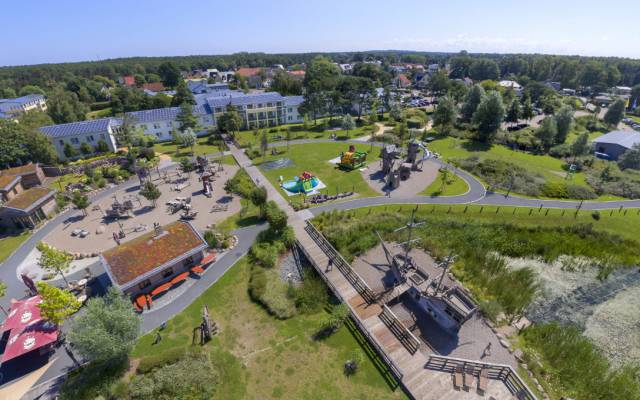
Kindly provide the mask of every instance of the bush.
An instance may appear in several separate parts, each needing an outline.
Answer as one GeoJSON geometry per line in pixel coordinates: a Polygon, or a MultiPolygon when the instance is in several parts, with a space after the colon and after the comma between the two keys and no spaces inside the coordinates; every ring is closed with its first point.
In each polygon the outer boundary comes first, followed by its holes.
{"type": "Polygon", "coordinates": [[[185,349],[180,347],[172,347],[165,351],[147,356],[142,358],[136,370],[140,374],[146,374],[158,368],[174,363],[184,357],[185,353],[185,349]]]}
{"type": "Polygon", "coordinates": [[[215,233],[211,230],[207,230],[204,234],[204,238],[208,245],[210,249],[216,248],[218,245],[218,240],[215,233]]]}
{"type": "Polygon", "coordinates": [[[421,119],[416,117],[412,117],[406,120],[408,129],[419,129],[424,128],[425,124],[424,120],[421,119]]]}
{"type": "Polygon", "coordinates": [[[455,163],[459,163],[460,167],[484,179],[493,188],[505,190],[509,190],[531,196],[539,196],[545,181],[543,176],[539,174],[531,172],[513,163],[500,160],[490,159],[481,159],[476,156],[461,160],[451,160],[455,163]]]}
{"type": "Polygon", "coordinates": [[[572,199],[587,200],[594,199],[598,197],[594,190],[588,187],[580,185],[572,184],[568,184],[567,189],[568,197],[572,199]]]}
{"type": "Polygon", "coordinates": [[[593,211],[591,215],[593,219],[597,221],[600,220],[601,214],[600,216],[600,212],[596,210],[597,211],[593,211]]]}
{"type": "Polygon", "coordinates": [[[549,149],[549,155],[556,158],[564,158],[568,157],[572,155],[571,148],[571,144],[565,143],[554,146],[549,149]]]}
{"type": "Polygon", "coordinates": [[[547,197],[558,198],[568,198],[567,185],[563,182],[546,182],[542,188],[542,194],[547,197]]]}
{"type": "Polygon", "coordinates": [[[266,273],[264,269],[258,266],[252,266],[250,271],[249,288],[248,287],[250,297],[255,301],[260,302],[266,290],[266,273]]]}
{"type": "Polygon", "coordinates": [[[305,313],[313,313],[318,311],[324,307],[327,304],[329,297],[326,285],[318,275],[311,270],[307,270],[302,285],[293,289],[293,296],[295,299],[295,303],[298,310],[305,313]]]}

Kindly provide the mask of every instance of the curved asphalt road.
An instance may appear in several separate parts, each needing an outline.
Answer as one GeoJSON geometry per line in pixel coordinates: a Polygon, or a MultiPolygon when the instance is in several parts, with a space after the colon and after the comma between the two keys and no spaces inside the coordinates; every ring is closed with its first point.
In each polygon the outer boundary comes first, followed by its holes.
{"type": "MultiPolygon", "coordinates": [[[[392,197],[382,196],[350,200],[337,203],[327,204],[309,209],[312,214],[317,215],[324,211],[352,209],[371,206],[398,204],[473,204],[489,205],[575,209],[580,205],[579,201],[546,200],[532,199],[493,193],[487,193],[483,184],[470,174],[436,159],[430,160],[447,167],[466,182],[469,188],[465,194],[456,196],[428,196],[392,197]]],[[[238,246],[215,263],[210,271],[184,294],[168,305],[157,311],[143,314],[142,331],[149,332],[188,306],[241,258],[248,250],[259,232],[266,227],[258,225],[233,232],[240,238],[238,246]]],[[[0,267],[0,279],[8,285],[6,294],[0,301],[3,306],[8,306],[11,298],[23,298],[25,287],[16,274],[16,270],[20,263],[37,244],[58,225],[73,215],[77,210],[70,210],[59,215],[40,228],[11,255],[0,267]]],[[[59,376],[74,368],[74,363],[67,352],[62,347],[56,351],[57,360],[40,379],[39,383],[48,382],[44,387],[57,384],[63,379],[59,376]]],[[[640,200],[627,200],[629,201],[583,202],[582,209],[589,210],[620,208],[640,208],[640,200]]],[[[290,142],[290,145],[320,143],[344,143],[382,147],[384,143],[376,142],[372,143],[353,140],[303,139],[290,142]]],[[[129,189],[139,185],[135,179],[103,191],[92,197],[92,201],[99,201],[122,189],[129,189]]],[[[23,375],[11,377],[5,375],[4,380],[0,380],[0,386],[23,375]]],[[[286,141],[270,143],[268,147],[279,147],[286,146],[286,141]]],[[[174,164],[162,169],[175,168],[174,164]]]]}

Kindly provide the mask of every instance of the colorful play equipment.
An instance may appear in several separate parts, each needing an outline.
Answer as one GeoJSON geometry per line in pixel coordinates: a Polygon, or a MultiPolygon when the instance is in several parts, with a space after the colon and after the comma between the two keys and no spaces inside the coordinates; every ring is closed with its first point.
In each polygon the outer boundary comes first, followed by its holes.
{"type": "Polygon", "coordinates": [[[295,193],[308,193],[313,191],[318,186],[319,182],[318,178],[310,172],[304,171],[300,176],[296,176],[293,180],[282,183],[282,187],[288,191],[295,193]]]}
{"type": "Polygon", "coordinates": [[[354,145],[350,145],[348,152],[342,152],[340,157],[340,161],[338,165],[341,169],[350,170],[361,168],[366,166],[366,158],[367,154],[364,152],[356,151],[354,145]]]}

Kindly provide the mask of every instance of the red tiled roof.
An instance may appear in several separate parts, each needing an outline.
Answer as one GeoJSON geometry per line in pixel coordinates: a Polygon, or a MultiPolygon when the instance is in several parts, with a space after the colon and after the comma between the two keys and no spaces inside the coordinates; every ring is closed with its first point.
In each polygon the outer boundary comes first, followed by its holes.
{"type": "Polygon", "coordinates": [[[402,74],[401,73],[398,77],[400,81],[404,84],[410,84],[410,80],[408,79],[406,75],[402,74]]]}
{"type": "Polygon", "coordinates": [[[173,260],[202,247],[206,247],[206,243],[188,222],[177,221],[162,227],[164,233],[156,237],[154,231],[106,251],[102,253],[102,258],[106,263],[112,277],[118,285],[122,286],[143,275],[173,260]]]}
{"type": "Polygon", "coordinates": [[[135,78],[132,76],[123,76],[123,81],[126,86],[134,86],[135,84],[135,78]]]}
{"type": "Polygon", "coordinates": [[[21,210],[26,211],[32,206],[36,204],[47,197],[51,197],[55,191],[44,187],[34,187],[20,193],[15,197],[9,201],[4,204],[4,207],[8,207],[21,210]]]}
{"type": "Polygon", "coordinates": [[[246,78],[257,75],[262,71],[262,68],[256,67],[258,68],[252,68],[242,67],[244,68],[239,68],[236,72],[235,71],[236,75],[242,76],[246,78]]]}
{"type": "Polygon", "coordinates": [[[289,74],[299,76],[303,76],[307,73],[303,70],[294,70],[292,71],[288,71],[289,74]]]}
{"type": "Polygon", "coordinates": [[[151,83],[147,83],[143,84],[143,89],[149,90],[155,92],[160,92],[165,90],[165,88],[162,82],[155,82],[151,83]]]}

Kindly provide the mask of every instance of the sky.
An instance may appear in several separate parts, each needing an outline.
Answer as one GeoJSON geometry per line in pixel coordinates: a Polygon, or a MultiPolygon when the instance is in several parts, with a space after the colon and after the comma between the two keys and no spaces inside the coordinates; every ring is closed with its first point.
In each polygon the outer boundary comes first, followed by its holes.
{"type": "Polygon", "coordinates": [[[486,1],[376,0],[221,0],[109,0],[105,1],[89,0],[0,0],[2,43],[0,47],[0,66],[81,61],[134,56],[162,56],[208,54],[228,54],[240,51],[278,53],[383,50],[408,50],[457,52],[461,50],[473,52],[570,54],[640,58],[640,24],[634,21],[640,13],[640,0],[600,1],[588,0],[486,1]]]}

